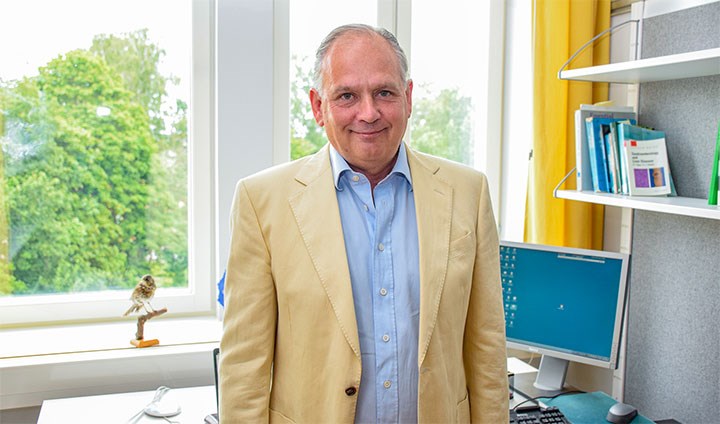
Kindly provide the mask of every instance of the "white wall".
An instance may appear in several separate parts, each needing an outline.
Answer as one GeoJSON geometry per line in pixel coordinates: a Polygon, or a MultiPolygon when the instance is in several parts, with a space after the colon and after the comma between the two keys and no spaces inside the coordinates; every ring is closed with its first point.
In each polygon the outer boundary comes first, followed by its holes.
{"type": "Polygon", "coordinates": [[[273,114],[274,106],[273,85],[274,37],[273,12],[275,5],[273,1],[251,1],[217,0],[217,38],[216,43],[217,65],[217,107],[217,208],[218,260],[217,269],[220,276],[225,268],[228,255],[230,229],[229,218],[235,184],[239,179],[273,165],[274,158],[273,141],[273,114]]]}

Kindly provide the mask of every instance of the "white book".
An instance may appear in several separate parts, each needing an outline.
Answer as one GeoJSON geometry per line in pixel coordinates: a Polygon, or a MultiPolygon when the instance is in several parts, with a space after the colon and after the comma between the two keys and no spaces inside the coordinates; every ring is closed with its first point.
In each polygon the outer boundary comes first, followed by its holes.
{"type": "Polygon", "coordinates": [[[625,139],[623,148],[627,159],[629,190],[630,196],[645,195],[665,195],[671,193],[670,180],[670,171],[666,147],[665,137],[656,139],[646,140],[625,139]]]}

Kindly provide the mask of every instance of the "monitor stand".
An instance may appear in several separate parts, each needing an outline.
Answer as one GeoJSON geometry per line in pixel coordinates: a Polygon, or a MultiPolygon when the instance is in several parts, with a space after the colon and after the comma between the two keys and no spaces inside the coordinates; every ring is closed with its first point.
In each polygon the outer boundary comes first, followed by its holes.
{"type": "Polygon", "coordinates": [[[569,361],[545,355],[542,354],[541,361],[536,380],[533,385],[538,389],[546,391],[559,391],[563,389],[565,381],[569,361]]]}

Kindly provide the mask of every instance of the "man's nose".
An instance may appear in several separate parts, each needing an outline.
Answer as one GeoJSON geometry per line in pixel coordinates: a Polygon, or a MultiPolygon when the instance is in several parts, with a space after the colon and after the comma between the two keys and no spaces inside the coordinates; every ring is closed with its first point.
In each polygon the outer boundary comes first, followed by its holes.
{"type": "Polygon", "coordinates": [[[374,122],[380,118],[379,106],[376,100],[373,96],[363,96],[359,104],[358,119],[366,122],[370,123],[374,122]]]}

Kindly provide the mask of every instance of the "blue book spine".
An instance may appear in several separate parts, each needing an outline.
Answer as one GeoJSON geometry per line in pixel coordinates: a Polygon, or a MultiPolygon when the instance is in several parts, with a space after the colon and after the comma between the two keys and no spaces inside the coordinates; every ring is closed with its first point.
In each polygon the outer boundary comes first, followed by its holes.
{"type": "Polygon", "coordinates": [[[609,192],[609,181],[607,173],[607,159],[605,151],[604,139],[598,123],[598,119],[594,118],[587,118],[587,123],[588,147],[591,165],[591,169],[593,173],[593,189],[597,192],[609,192]]]}
{"type": "Polygon", "coordinates": [[[588,151],[590,165],[592,177],[592,182],[593,190],[597,192],[600,191],[600,180],[598,174],[598,169],[599,167],[597,157],[598,159],[598,154],[596,152],[596,144],[594,140],[594,135],[592,122],[592,118],[586,118],[586,128],[588,151]]]}
{"type": "Polygon", "coordinates": [[[615,154],[612,146],[613,142],[610,131],[610,125],[603,124],[601,127],[601,133],[603,137],[606,155],[607,162],[606,160],[608,180],[608,191],[612,193],[618,193],[619,180],[619,176],[617,173],[617,167],[615,167],[615,154]]]}
{"type": "MultiPolygon", "coordinates": [[[[592,119],[591,128],[596,146],[599,142],[600,148],[596,147],[596,151],[601,152],[597,155],[600,190],[601,191],[613,193],[610,177],[609,177],[611,166],[609,160],[609,154],[606,150],[605,137],[606,132],[610,132],[609,127],[612,123],[627,120],[626,118],[612,118],[599,117],[592,119]]],[[[634,119],[629,120],[634,123],[634,119]]]]}
{"type": "Polygon", "coordinates": [[[616,153],[616,163],[619,176],[619,193],[624,194],[629,194],[628,182],[627,167],[625,163],[626,159],[624,153],[619,131],[619,122],[611,124],[610,128],[611,132],[611,138],[614,144],[614,150],[616,153]]]}

